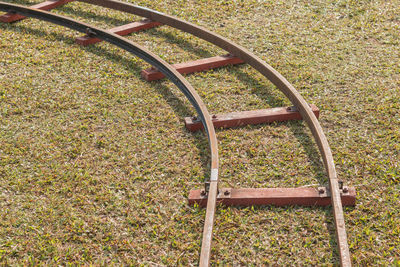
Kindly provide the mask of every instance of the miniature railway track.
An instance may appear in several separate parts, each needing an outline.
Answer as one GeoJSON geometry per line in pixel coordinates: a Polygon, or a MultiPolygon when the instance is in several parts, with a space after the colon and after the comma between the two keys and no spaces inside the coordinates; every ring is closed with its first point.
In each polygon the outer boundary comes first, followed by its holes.
{"type": "MultiPolygon", "coordinates": [[[[133,23],[128,26],[122,26],[108,30],[104,30],[66,17],[47,12],[41,10],[48,10],[75,0],[54,0],[50,0],[40,4],[30,7],[0,2],[0,10],[8,13],[0,17],[0,21],[7,22],[18,21],[28,16],[70,28],[86,34],[87,35],[76,39],[78,44],[87,45],[103,40],[113,44],[141,58],[153,66],[154,68],[142,72],[142,76],[147,80],[152,80],[167,77],[182,91],[195,108],[208,138],[211,157],[211,172],[210,179],[205,184],[205,190],[196,192],[198,199],[192,201],[201,203],[207,207],[205,219],[200,257],[200,266],[208,266],[210,261],[213,228],[217,199],[222,199],[218,185],[218,158],[217,141],[213,123],[217,126],[216,117],[211,117],[207,109],[199,96],[193,88],[180,73],[187,73],[232,64],[247,63],[261,73],[286,95],[295,107],[297,113],[305,120],[312,133],[321,154],[329,183],[329,190],[319,188],[319,192],[314,190],[303,190],[305,194],[309,194],[310,202],[300,203],[306,205],[314,205],[319,203],[314,198],[322,197],[326,198],[319,205],[332,205],[341,266],[351,266],[350,256],[345,228],[342,199],[349,205],[354,204],[354,198],[345,199],[343,195],[354,195],[354,189],[343,188],[338,180],[331,150],[317,118],[319,113],[315,106],[311,107],[290,83],[276,70],[249,51],[225,38],[201,27],[153,10],[127,3],[111,0],[76,0],[87,3],[133,14],[147,19],[143,21],[133,23]],[[172,66],[144,48],[120,36],[132,32],[155,27],[161,25],[167,25],[185,32],[190,33],[229,52],[229,56],[211,58],[201,61],[202,67],[198,68],[196,63],[183,64],[172,66]]],[[[226,195],[231,195],[231,204],[235,205],[246,204],[246,190],[242,189],[235,190],[230,188],[226,195]],[[243,198],[233,198],[234,194],[239,195],[243,198]]],[[[242,118],[237,119],[231,126],[223,123],[220,125],[227,127],[237,126],[248,123],[263,123],[276,114],[258,114],[256,118],[247,122],[242,118]]],[[[251,204],[280,204],[271,199],[265,200],[275,193],[265,189],[251,192],[260,197],[251,204]]],[[[285,120],[285,113],[293,112],[293,110],[281,110],[280,119],[285,120]]],[[[283,194],[291,194],[291,190],[282,191],[274,197],[279,198],[283,194]]],[[[282,204],[296,204],[296,201],[288,200],[282,204]]],[[[233,116],[254,116],[250,114],[229,115],[233,116]]],[[[186,120],[186,124],[194,124],[198,122],[186,120]]],[[[202,126],[195,126],[196,130],[202,126]]]]}

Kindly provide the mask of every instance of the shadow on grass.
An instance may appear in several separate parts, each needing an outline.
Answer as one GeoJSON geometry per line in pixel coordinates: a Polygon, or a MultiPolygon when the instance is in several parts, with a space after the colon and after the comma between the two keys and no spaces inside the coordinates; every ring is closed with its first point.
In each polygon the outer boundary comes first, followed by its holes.
{"type": "Polygon", "coordinates": [[[23,0],[3,0],[3,2],[15,4],[19,4],[23,5],[21,4],[28,6],[35,4],[29,1],[23,0]]]}
{"type": "MultiPolygon", "coordinates": [[[[57,7],[51,10],[58,10],[68,14],[70,14],[88,19],[94,19],[109,23],[122,24],[132,23],[132,20],[123,20],[107,16],[95,14],[88,11],[84,11],[75,9],[71,7],[66,4],[57,7]]],[[[36,4],[29,1],[23,0],[14,0],[12,1],[8,0],[4,0],[4,2],[15,4],[18,4],[26,6],[31,6],[36,4]]],[[[130,13],[133,17],[136,15],[131,14],[130,13]]]]}
{"type": "MultiPolygon", "coordinates": [[[[87,11],[78,10],[64,5],[57,8],[59,10],[65,12],[63,13],[71,14],[77,16],[79,16],[86,19],[94,19],[109,23],[110,24],[126,24],[130,23],[134,21],[134,19],[130,20],[123,20],[112,17],[102,15],[98,15],[87,11]]],[[[110,28],[115,26],[110,26],[110,28]]],[[[133,13],[132,16],[134,16],[133,13]]]]}
{"type": "Polygon", "coordinates": [[[58,41],[62,41],[69,44],[73,44],[75,43],[74,39],[72,39],[69,37],[63,34],[57,33],[53,31],[49,33],[45,31],[40,29],[36,29],[24,26],[24,25],[16,23],[10,23],[12,24],[6,23],[0,23],[0,28],[5,28],[9,30],[12,30],[16,32],[24,32],[41,37],[49,39],[49,36],[53,37],[54,39],[58,41]]]}
{"type": "Polygon", "coordinates": [[[209,51],[195,46],[190,42],[188,40],[177,38],[174,34],[170,32],[166,32],[161,29],[154,28],[149,31],[145,31],[140,34],[155,35],[164,39],[165,42],[175,45],[178,44],[180,48],[184,49],[185,51],[190,52],[197,55],[201,57],[211,57],[216,56],[210,52],[209,51]]]}

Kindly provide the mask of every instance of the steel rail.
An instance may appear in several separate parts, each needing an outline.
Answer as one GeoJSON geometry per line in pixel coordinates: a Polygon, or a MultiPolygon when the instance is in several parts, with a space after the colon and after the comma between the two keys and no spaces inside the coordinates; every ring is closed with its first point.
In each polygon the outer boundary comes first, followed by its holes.
{"type": "MultiPolygon", "coordinates": [[[[76,0],[84,2],[142,16],[161,23],[194,35],[215,45],[227,51],[246,62],[257,70],[273,83],[276,87],[282,91],[299,110],[311,131],[321,154],[328,177],[330,190],[337,238],[340,258],[340,264],[343,266],[351,266],[350,256],[345,228],[345,224],[341,200],[340,197],[339,185],[332,154],[327,140],[317,119],[309,106],[303,98],[297,91],[279,72],[249,51],[225,38],[202,27],[184,21],[175,17],[143,7],[113,0],[76,0]]],[[[207,215],[204,230],[200,266],[208,266],[211,247],[211,234],[206,235],[207,224],[212,222],[212,220],[207,220],[207,215]]],[[[212,178],[208,201],[210,202],[210,195],[214,200],[214,194],[217,194],[217,186],[214,191],[212,178]]],[[[210,208],[215,211],[215,200],[214,205],[210,208]]],[[[208,214],[210,210],[206,209],[208,214]]]]}
{"type": "MultiPolygon", "coordinates": [[[[260,72],[288,97],[291,102],[299,109],[300,113],[310,129],[316,142],[322,157],[329,182],[329,186],[333,208],[333,212],[341,266],[351,266],[351,262],[345,227],[345,223],[341,200],[337,175],[331,150],[326,137],[319,122],[308,104],[300,94],[277,70],[243,47],[234,43],[227,39],[204,28],[169,15],[143,7],[127,3],[114,0],[77,0],[83,2],[117,10],[145,17],[191,34],[211,43],[225,50],[244,61],[260,72]]],[[[202,245],[201,266],[207,266],[209,261],[210,252],[211,248],[208,243],[202,245]]]]}
{"type": "MultiPolygon", "coordinates": [[[[154,54],[142,47],[124,38],[110,32],[72,19],[67,17],[58,15],[48,12],[19,5],[2,2],[0,1],[0,11],[17,13],[28,17],[32,17],[76,30],[80,32],[86,33],[115,45],[139,57],[158,69],[176,85],[184,94],[195,108],[202,122],[209,141],[209,147],[211,154],[211,164],[210,185],[208,194],[207,207],[203,236],[203,241],[202,246],[207,247],[200,255],[205,255],[209,260],[210,256],[213,227],[215,216],[216,202],[218,191],[218,154],[217,141],[214,127],[209,113],[206,107],[197,93],[184,77],[179,73],[169,64],[154,54]]],[[[200,260],[201,265],[209,265],[209,261],[205,262],[200,260]]]]}

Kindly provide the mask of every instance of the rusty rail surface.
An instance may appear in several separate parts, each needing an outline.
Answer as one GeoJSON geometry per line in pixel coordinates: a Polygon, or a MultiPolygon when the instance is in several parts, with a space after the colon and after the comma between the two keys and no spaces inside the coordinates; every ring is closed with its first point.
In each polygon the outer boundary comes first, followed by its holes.
{"type": "MultiPolygon", "coordinates": [[[[340,258],[340,265],[345,266],[351,266],[351,262],[346,232],[338,179],[331,150],[326,137],[316,117],[308,104],[293,86],[276,70],[251,52],[227,39],[204,28],[163,13],[128,3],[111,0],[76,0],[83,2],[129,13],[144,17],[152,20],[192,34],[221,48],[255,68],[285,94],[292,103],[298,110],[310,129],[320,151],[328,178],[335,226],[340,258]]],[[[146,56],[139,53],[138,55],[154,66],[169,78],[181,89],[185,87],[183,91],[193,104],[202,103],[196,109],[207,133],[210,143],[212,158],[211,174],[209,183],[206,218],[204,227],[200,260],[200,266],[208,266],[210,262],[212,234],[218,189],[218,158],[215,134],[209,114],[198,96],[187,82],[174,70],[169,65],[161,64],[164,69],[159,67],[160,62],[165,63],[160,59],[155,63],[156,56],[149,53],[153,60],[146,60],[146,56]],[[187,94],[188,90],[192,94],[187,94]]],[[[84,26],[93,31],[96,37],[115,44],[126,50],[127,44],[134,45],[134,44],[113,34],[60,16],[50,15],[49,13],[0,2],[0,10],[17,12],[23,15],[42,19],[72,28],[82,32],[87,32],[84,26]]]]}

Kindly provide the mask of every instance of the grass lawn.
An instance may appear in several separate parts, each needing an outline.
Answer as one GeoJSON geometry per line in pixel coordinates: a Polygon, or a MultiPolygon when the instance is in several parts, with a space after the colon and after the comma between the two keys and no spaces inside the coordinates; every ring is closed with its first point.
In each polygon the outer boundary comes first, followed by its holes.
{"type": "MultiPolygon", "coordinates": [[[[208,143],[203,133],[190,133],[184,128],[183,117],[196,115],[194,110],[179,90],[169,81],[146,82],[140,78],[140,70],[149,65],[106,42],[83,48],[73,42],[80,34],[62,27],[32,19],[10,24],[0,23],[0,265],[184,265],[198,265],[205,209],[188,207],[186,198],[191,189],[200,188],[209,171],[208,143]]],[[[339,178],[357,190],[357,206],[344,209],[352,263],[357,266],[400,266],[400,1],[306,0],[224,1],[154,1],[142,0],[134,3],[170,14],[206,27],[248,48],[283,74],[307,100],[321,108],[320,121],[331,146],[339,178]]],[[[331,208],[273,207],[231,208],[219,207],[216,217],[212,261],[213,265],[339,265],[331,208]]],[[[317,186],[327,181],[317,148],[304,122],[286,122],[217,131],[221,161],[220,178],[222,187],[278,187],[317,186]]],[[[289,101],[268,81],[246,64],[185,76],[203,98],[211,114],[290,105],[289,101]]],[[[127,37],[174,63],[223,54],[220,49],[187,34],[163,26],[127,37]]],[[[74,1],[53,11],[104,28],[129,23],[137,17],[74,1]]],[[[27,5],[35,2],[26,0],[5,1],[27,5]]]]}

